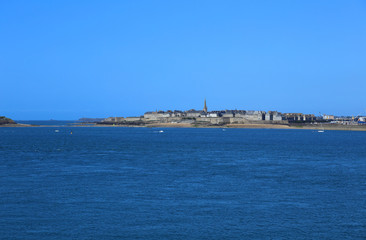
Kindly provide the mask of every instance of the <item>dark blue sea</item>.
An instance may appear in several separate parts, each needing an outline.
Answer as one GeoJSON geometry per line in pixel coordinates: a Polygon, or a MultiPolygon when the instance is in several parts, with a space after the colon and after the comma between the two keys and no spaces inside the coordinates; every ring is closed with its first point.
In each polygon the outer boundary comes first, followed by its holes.
{"type": "Polygon", "coordinates": [[[0,239],[195,239],[366,239],[366,132],[336,131],[317,132],[310,130],[216,129],[176,129],[92,127],[43,127],[39,128],[0,128],[0,239]]]}
{"type": "Polygon", "coordinates": [[[16,123],[23,124],[37,125],[44,126],[70,126],[74,124],[80,124],[81,122],[77,120],[15,120],[16,123]]]}

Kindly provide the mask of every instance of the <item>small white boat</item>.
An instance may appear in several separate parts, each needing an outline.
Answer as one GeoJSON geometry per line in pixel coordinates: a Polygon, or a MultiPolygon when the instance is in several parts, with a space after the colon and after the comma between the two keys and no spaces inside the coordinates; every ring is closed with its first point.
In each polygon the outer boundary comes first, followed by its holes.
{"type": "Polygon", "coordinates": [[[323,133],[324,132],[324,128],[322,123],[321,125],[321,129],[317,131],[320,133],[323,133]]]}
{"type": "Polygon", "coordinates": [[[159,133],[163,133],[165,131],[161,130],[160,129],[159,133]]]}
{"type": "Polygon", "coordinates": [[[59,132],[59,130],[55,130],[55,132],[59,132]]]}

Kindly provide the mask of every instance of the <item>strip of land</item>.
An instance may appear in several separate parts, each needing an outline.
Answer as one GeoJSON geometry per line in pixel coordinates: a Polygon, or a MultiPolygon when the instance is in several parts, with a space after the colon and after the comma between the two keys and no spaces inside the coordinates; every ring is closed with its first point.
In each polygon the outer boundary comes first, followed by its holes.
{"type": "MultiPolygon", "coordinates": [[[[117,125],[109,124],[96,124],[92,125],[88,124],[82,124],[70,125],[73,127],[134,127],[160,128],[231,128],[254,129],[298,129],[321,130],[332,130],[355,131],[366,131],[366,125],[342,125],[336,124],[322,125],[324,126],[318,125],[305,124],[301,125],[281,124],[236,124],[214,125],[206,125],[183,123],[154,123],[152,124],[137,125],[121,124],[117,125]]],[[[51,127],[49,126],[43,126],[46,127],[51,127]]]]}
{"type": "MultiPolygon", "coordinates": [[[[240,128],[263,129],[299,129],[322,130],[335,130],[358,131],[366,131],[366,126],[362,125],[347,125],[331,124],[323,126],[317,125],[306,124],[302,125],[270,124],[228,124],[220,126],[216,126],[210,125],[212,126],[186,124],[176,123],[159,123],[155,124],[149,124],[145,125],[145,127],[168,128],[170,127],[175,128],[240,128]]],[[[121,126],[120,124],[116,126],[121,126]]]]}
{"type": "Polygon", "coordinates": [[[14,122],[7,122],[9,123],[0,124],[0,127],[65,127],[136,127],[159,128],[233,128],[256,129],[298,129],[321,130],[332,130],[355,131],[366,131],[366,125],[353,125],[331,124],[278,124],[266,123],[262,124],[258,123],[240,124],[223,124],[217,125],[213,124],[191,123],[152,123],[128,124],[130,123],[118,124],[95,123],[93,124],[89,123],[87,124],[77,123],[65,126],[66,125],[38,125],[22,124],[18,124],[14,122]]]}

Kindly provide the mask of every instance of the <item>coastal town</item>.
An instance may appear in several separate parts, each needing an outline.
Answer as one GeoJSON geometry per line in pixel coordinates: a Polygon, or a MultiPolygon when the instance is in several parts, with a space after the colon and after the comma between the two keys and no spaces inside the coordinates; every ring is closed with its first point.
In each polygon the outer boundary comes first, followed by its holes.
{"type": "MultiPolygon", "coordinates": [[[[205,100],[204,99],[203,109],[199,110],[192,109],[184,111],[179,110],[155,111],[145,112],[143,115],[134,117],[121,117],[95,118],[81,118],[71,126],[99,126],[134,127],[221,127],[244,128],[292,128],[315,129],[342,130],[353,130],[366,131],[366,116],[362,115],[352,116],[338,116],[323,114],[316,115],[312,114],[296,113],[283,113],[276,111],[244,110],[217,110],[209,111],[205,100]]],[[[0,126],[5,127],[21,127],[38,126],[38,125],[19,123],[9,118],[2,116],[0,119],[0,126]]]]}
{"type": "Polygon", "coordinates": [[[191,109],[186,111],[174,110],[147,112],[142,116],[136,117],[109,117],[97,123],[100,124],[125,125],[138,125],[161,124],[175,124],[177,127],[180,124],[189,124],[197,126],[213,126],[238,125],[253,125],[257,124],[280,125],[287,125],[314,124],[312,125],[323,124],[352,125],[365,125],[366,117],[362,116],[343,116],[339,117],[332,115],[325,115],[315,116],[314,114],[292,113],[283,113],[276,111],[241,110],[222,110],[208,111],[207,105],[205,100],[202,110],[191,109]]]}

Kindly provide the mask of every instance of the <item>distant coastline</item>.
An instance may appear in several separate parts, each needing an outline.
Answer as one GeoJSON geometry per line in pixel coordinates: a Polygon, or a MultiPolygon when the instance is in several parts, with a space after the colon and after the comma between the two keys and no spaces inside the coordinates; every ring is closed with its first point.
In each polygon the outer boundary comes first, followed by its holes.
{"type": "Polygon", "coordinates": [[[203,109],[199,110],[192,109],[184,111],[180,110],[174,110],[146,112],[142,116],[128,117],[109,117],[101,121],[94,122],[98,125],[102,125],[141,126],[190,127],[211,127],[254,128],[299,129],[321,129],[325,128],[335,130],[359,130],[363,131],[366,127],[366,117],[359,115],[355,117],[351,116],[338,116],[322,114],[318,117],[313,114],[295,113],[283,113],[276,111],[248,110],[220,110],[208,111],[206,100],[204,100],[203,109]]]}
{"type": "Polygon", "coordinates": [[[49,127],[57,127],[61,128],[68,127],[107,127],[118,128],[122,127],[127,128],[187,128],[212,128],[235,129],[286,129],[323,130],[330,130],[353,131],[366,131],[366,125],[350,125],[330,124],[326,125],[304,124],[270,124],[272,123],[264,124],[227,124],[218,126],[210,125],[205,125],[186,123],[154,123],[142,125],[131,125],[127,124],[123,125],[103,124],[85,124],[75,123],[68,125],[42,125],[20,124],[4,124],[0,125],[0,127],[17,127],[15,128],[30,127],[40,128],[49,127]]]}
{"type": "Polygon", "coordinates": [[[276,111],[238,110],[222,110],[208,111],[205,98],[202,110],[191,109],[186,111],[174,110],[147,112],[140,116],[134,117],[83,118],[73,121],[60,121],[56,120],[42,121],[19,121],[18,123],[6,117],[0,117],[0,127],[148,127],[167,128],[171,127],[176,128],[246,128],[269,129],[300,129],[323,130],[337,130],[360,131],[366,131],[366,117],[359,115],[355,117],[351,116],[343,116],[325,115],[315,116],[314,114],[292,113],[283,113],[276,111]]]}

